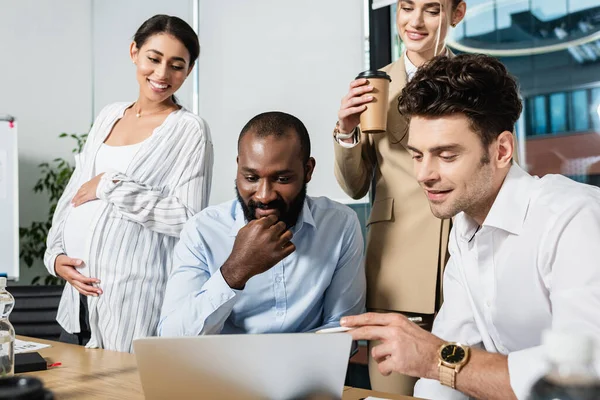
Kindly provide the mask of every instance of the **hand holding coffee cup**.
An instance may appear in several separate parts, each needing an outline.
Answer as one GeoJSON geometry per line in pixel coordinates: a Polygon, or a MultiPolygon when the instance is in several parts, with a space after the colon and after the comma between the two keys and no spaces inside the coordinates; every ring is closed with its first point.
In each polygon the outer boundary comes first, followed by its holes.
{"type": "Polygon", "coordinates": [[[366,105],[366,109],[360,115],[360,121],[361,131],[367,133],[382,133],[386,131],[387,125],[387,119],[389,104],[389,84],[391,80],[390,76],[385,71],[372,70],[360,72],[356,79],[363,78],[368,80],[369,84],[373,89],[371,92],[372,100],[366,105]]]}
{"type": "Polygon", "coordinates": [[[367,109],[366,103],[372,101],[373,97],[371,93],[370,93],[374,88],[368,84],[368,80],[364,78],[360,78],[351,82],[348,93],[342,99],[340,108],[338,112],[339,127],[338,128],[341,133],[350,133],[360,124],[360,114],[367,109]]]}
{"type": "Polygon", "coordinates": [[[351,133],[360,123],[361,130],[367,133],[379,133],[385,131],[387,119],[389,86],[391,79],[385,72],[374,70],[362,72],[355,80],[351,82],[349,91],[342,100],[340,109],[338,113],[339,126],[338,128],[341,133],[351,133]]]}

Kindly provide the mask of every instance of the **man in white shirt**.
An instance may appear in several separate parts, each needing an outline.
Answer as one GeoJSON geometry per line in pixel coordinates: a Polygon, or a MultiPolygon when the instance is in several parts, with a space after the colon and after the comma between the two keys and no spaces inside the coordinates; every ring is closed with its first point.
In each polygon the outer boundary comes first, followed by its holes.
{"type": "Polygon", "coordinates": [[[575,182],[560,175],[548,175],[540,179],[530,175],[511,161],[515,150],[512,129],[522,110],[516,83],[499,61],[483,55],[462,55],[454,58],[441,57],[420,69],[400,96],[399,111],[411,118],[408,146],[413,155],[416,176],[428,199],[433,214],[440,218],[455,217],[449,247],[451,257],[444,274],[444,303],[435,320],[432,333],[428,333],[398,314],[366,314],[342,319],[342,325],[355,328],[350,332],[355,339],[383,341],[371,351],[383,375],[396,372],[422,378],[415,388],[415,396],[430,399],[498,399],[525,398],[531,386],[545,371],[545,358],[540,345],[542,331],[546,329],[571,330],[600,337],[600,268],[596,249],[600,240],[600,189],[575,182]]]}

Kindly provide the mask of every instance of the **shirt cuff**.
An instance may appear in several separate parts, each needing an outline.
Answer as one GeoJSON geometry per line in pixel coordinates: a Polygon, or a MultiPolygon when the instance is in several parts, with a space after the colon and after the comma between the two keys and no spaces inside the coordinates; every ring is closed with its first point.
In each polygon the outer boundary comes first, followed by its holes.
{"type": "Polygon", "coordinates": [[[355,129],[351,132],[353,135],[353,142],[351,143],[347,143],[340,140],[339,140],[337,135],[334,136],[334,138],[339,145],[345,148],[352,148],[359,144],[360,142],[358,131],[358,128],[353,128],[355,129]]]}
{"type": "Polygon", "coordinates": [[[106,200],[108,193],[113,190],[116,184],[113,182],[114,178],[118,173],[117,171],[108,171],[104,173],[97,186],[96,191],[96,197],[102,200],[106,200]]]}
{"type": "MultiPolygon", "coordinates": [[[[217,310],[231,300],[236,298],[241,291],[240,290],[232,289],[227,283],[222,275],[221,271],[219,268],[206,282],[203,287],[206,293],[213,310],[217,310]]],[[[233,303],[230,307],[233,308],[233,303]]]]}
{"type": "Polygon", "coordinates": [[[533,384],[547,372],[549,366],[545,356],[544,349],[542,346],[535,347],[513,352],[508,355],[508,364],[510,383],[515,394],[518,399],[526,399],[533,384]]]}
{"type": "Polygon", "coordinates": [[[60,251],[53,254],[52,254],[48,260],[49,266],[47,269],[50,274],[55,277],[57,277],[57,274],[55,270],[55,266],[56,260],[59,255],[65,254],[64,252],[60,251]]]}

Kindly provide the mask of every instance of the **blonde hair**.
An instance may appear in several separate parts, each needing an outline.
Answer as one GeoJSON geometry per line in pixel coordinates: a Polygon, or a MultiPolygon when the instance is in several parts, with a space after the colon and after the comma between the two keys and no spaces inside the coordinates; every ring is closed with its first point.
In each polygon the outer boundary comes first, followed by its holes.
{"type": "MultiPolygon", "coordinates": [[[[452,0],[439,0],[440,8],[440,13],[444,10],[447,10],[448,12],[445,11],[447,25],[451,25],[453,8],[452,5],[452,0]],[[445,2],[445,5],[450,7],[444,7],[445,2]]],[[[435,44],[434,57],[438,55],[439,46],[440,42],[442,26],[442,19],[440,15],[438,27],[436,35],[436,40],[435,44]]]]}

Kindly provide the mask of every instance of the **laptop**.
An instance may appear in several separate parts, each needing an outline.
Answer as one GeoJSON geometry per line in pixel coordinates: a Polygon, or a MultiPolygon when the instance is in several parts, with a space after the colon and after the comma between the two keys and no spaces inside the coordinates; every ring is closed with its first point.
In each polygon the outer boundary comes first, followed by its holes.
{"type": "Polygon", "coordinates": [[[168,338],[164,337],[143,338],[134,340],[133,345],[145,398],[149,400],[157,399],[247,400],[300,400],[318,393],[326,398],[341,399],[350,354],[352,337],[345,333],[318,334],[312,333],[297,333],[299,334],[219,335],[168,338]]]}

